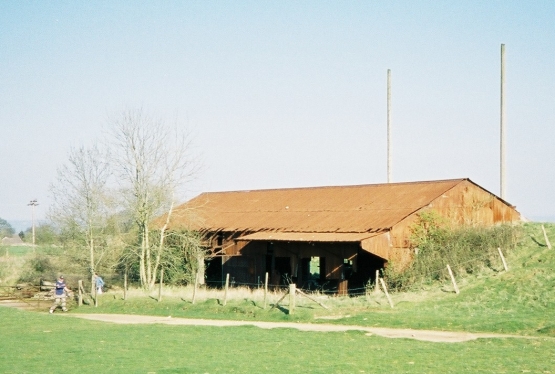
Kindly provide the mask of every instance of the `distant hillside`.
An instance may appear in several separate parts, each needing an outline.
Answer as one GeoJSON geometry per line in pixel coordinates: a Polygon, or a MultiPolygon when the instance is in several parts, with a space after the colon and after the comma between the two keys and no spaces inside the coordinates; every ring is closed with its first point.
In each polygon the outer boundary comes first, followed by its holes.
{"type": "Polygon", "coordinates": [[[529,220],[532,222],[548,222],[555,223],[555,215],[551,215],[547,216],[533,216],[529,217],[529,220]]]}
{"type": "MultiPolygon", "coordinates": [[[[18,234],[20,231],[24,231],[32,227],[32,220],[14,220],[6,219],[18,234]]],[[[34,224],[38,226],[46,221],[42,220],[40,221],[36,221],[34,224]]]]}

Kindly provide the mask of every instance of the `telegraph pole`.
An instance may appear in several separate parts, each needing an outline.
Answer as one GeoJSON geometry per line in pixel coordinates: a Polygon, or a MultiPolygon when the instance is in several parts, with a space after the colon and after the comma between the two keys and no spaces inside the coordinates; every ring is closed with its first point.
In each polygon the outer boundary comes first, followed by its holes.
{"type": "Polygon", "coordinates": [[[387,72],[387,183],[391,183],[391,163],[392,165],[391,156],[391,69],[388,69],[387,72]]]}
{"type": "Polygon", "coordinates": [[[32,199],[28,205],[29,206],[31,206],[32,212],[32,241],[33,247],[35,244],[35,207],[39,205],[37,201],[37,199],[32,199]]]}
{"type": "Polygon", "coordinates": [[[506,140],[505,107],[505,44],[501,44],[501,71],[500,104],[500,197],[505,200],[506,198],[506,180],[505,169],[506,155],[505,144],[506,140]]]}

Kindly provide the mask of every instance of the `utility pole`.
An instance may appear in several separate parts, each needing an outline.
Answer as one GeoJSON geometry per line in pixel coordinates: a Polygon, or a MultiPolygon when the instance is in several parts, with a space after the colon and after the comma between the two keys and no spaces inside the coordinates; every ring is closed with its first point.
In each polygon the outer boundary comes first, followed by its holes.
{"type": "Polygon", "coordinates": [[[391,163],[392,165],[391,156],[391,69],[388,69],[387,72],[387,183],[391,183],[391,163]]]}
{"type": "Polygon", "coordinates": [[[28,205],[29,206],[31,206],[32,212],[32,241],[33,247],[35,244],[35,207],[39,205],[37,201],[37,199],[32,199],[28,205]]]}
{"type": "Polygon", "coordinates": [[[506,154],[505,145],[506,141],[505,106],[505,44],[501,44],[501,71],[500,104],[500,197],[505,200],[506,198],[506,179],[505,170],[506,154]]]}

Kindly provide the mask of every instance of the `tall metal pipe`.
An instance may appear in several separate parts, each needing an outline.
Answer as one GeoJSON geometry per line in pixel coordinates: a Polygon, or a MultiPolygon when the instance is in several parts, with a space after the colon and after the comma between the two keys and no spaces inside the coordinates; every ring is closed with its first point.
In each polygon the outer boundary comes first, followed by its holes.
{"type": "Polygon", "coordinates": [[[391,183],[392,179],[391,170],[392,163],[391,150],[391,69],[388,69],[387,72],[387,183],[391,183]]]}
{"type": "Polygon", "coordinates": [[[505,200],[506,196],[506,164],[505,166],[506,158],[506,133],[505,98],[505,45],[501,43],[501,76],[500,99],[500,197],[505,200]]]}

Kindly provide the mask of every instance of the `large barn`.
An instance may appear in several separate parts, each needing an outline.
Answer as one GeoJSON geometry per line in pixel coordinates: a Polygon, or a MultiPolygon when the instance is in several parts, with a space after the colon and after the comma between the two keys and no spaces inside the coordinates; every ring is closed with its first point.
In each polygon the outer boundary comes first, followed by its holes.
{"type": "Polygon", "coordinates": [[[264,281],[266,272],[270,274],[270,283],[276,285],[293,281],[300,287],[308,288],[317,284],[344,292],[349,287],[362,285],[374,276],[376,270],[383,268],[391,261],[401,265],[410,263],[413,253],[410,244],[411,226],[421,212],[432,209],[455,225],[492,225],[520,221],[520,216],[513,206],[468,179],[329,187],[297,188],[203,193],[175,209],[169,224],[169,230],[189,229],[202,232],[211,254],[206,272],[208,281],[221,282],[227,273],[237,283],[256,285],[264,281]]]}

